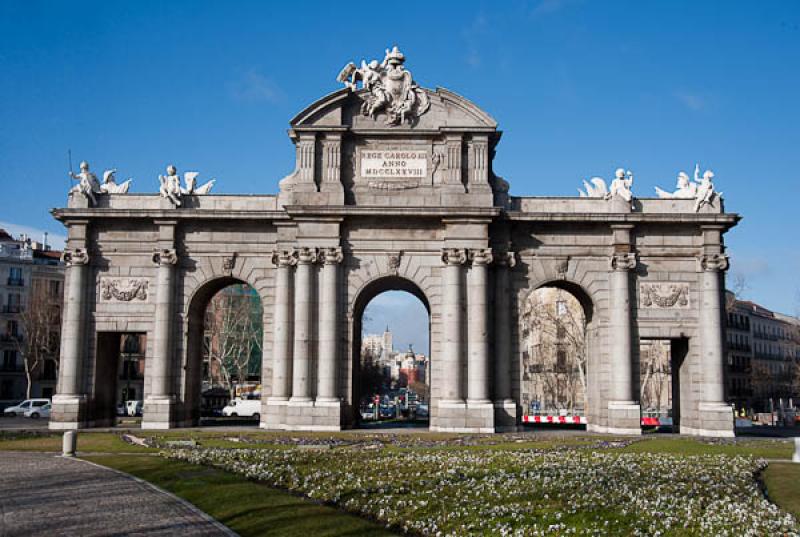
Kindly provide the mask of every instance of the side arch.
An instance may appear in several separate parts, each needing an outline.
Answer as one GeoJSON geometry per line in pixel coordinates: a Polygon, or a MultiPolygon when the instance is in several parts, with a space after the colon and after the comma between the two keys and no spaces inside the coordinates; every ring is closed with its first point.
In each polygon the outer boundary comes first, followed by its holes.
{"type": "Polygon", "coordinates": [[[236,276],[228,275],[210,276],[194,287],[189,295],[184,307],[185,329],[182,335],[184,353],[183,358],[180,392],[182,396],[183,420],[186,424],[196,425],[200,422],[200,401],[202,389],[203,355],[203,342],[205,327],[205,312],[211,299],[220,291],[232,285],[246,285],[254,290],[259,299],[262,309],[262,317],[261,322],[264,327],[262,335],[262,362],[267,349],[265,345],[267,329],[264,325],[267,309],[264,295],[254,284],[236,276]]]}
{"type": "MultiPolygon", "coordinates": [[[[519,377],[516,391],[517,397],[517,403],[523,410],[523,415],[528,413],[523,404],[523,380],[526,374],[524,358],[528,353],[523,335],[524,329],[522,325],[522,312],[536,293],[543,289],[556,289],[564,291],[576,300],[582,311],[583,317],[584,372],[584,383],[582,387],[584,391],[585,405],[582,416],[587,424],[598,420],[598,414],[597,403],[600,399],[599,388],[601,384],[599,362],[602,345],[600,334],[599,309],[595,298],[589,290],[580,283],[562,276],[554,278],[546,278],[530,283],[527,291],[522,294],[518,304],[519,312],[517,365],[519,377]]],[[[538,372],[529,374],[547,374],[544,370],[538,372]]],[[[574,337],[568,337],[566,341],[575,341],[574,337]]]]}

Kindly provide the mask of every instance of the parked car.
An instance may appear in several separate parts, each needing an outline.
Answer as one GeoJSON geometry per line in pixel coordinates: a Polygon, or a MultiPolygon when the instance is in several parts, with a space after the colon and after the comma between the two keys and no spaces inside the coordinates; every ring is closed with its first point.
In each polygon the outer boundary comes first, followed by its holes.
{"type": "Polygon", "coordinates": [[[261,403],[259,399],[251,400],[236,398],[227,403],[229,404],[222,409],[222,416],[243,417],[251,417],[260,418],[260,413],[261,403]]]}
{"type": "Polygon", "coordinates": [[[24,416],[30,418],[36,419],[43,418],[50,418],[51,408],[51,404],[52,403],[48,402],[44,405],[40,406],[33,406],[29,409],[24,412],[24,416]]]}
{"type": "Polygon", "coordinates": [[[136,400],[130,400],[126,402],[127,415],[132,417],[135,416],[141,416],[143,408],[143,402],[136,400]]]}
{"type": "Polygon", "coordinates": [[[420,418],[425,417],[425,418],[429,417],[429,405],[426,403],[418,403],[416,409],[416,417],[420,418]]]}
{"type": "Polygon", "coordinates": [[[127,408],[125,402],[121,402],[116,405],[116,414],[118,417],[121,416],[127,416],[127,408]]]}
{"type": "Polygon", "coordinates": [[[33,408],[38,408],[50,404],[50,400],[42,398],[43,399],[29,399],[23,401],[17,405],[9,407],[4,410],[4,416],[12,417],[25,415],[27,411],[33,408]]]}

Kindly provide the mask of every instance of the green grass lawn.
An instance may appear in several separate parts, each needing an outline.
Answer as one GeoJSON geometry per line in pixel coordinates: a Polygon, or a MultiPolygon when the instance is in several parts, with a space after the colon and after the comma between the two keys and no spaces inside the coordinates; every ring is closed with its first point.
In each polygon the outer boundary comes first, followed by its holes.
{"type": "MultiPolygon", "coordinates": [[[[79,432],[77,440],[77,450],[84,452],[111,453],[139,453],[158,452],[154,449],[129,444],[121,440],[120,434],[97,432],[79,432]]],[[[58,452],[62,450],[62,433],[10,434],[0,434],[0,450],[11,451],[27,451],[58,452]]]]}
{"type": "Polygon", "coordinates": [[[152,456],[132,455],[116,455],[110,456],[96,455],[83,458],[101,465],[117,469],[150,482],[190,502],[242,536],[331,537],[359,537],[396,535],[373,522],[309,500],[250,481],[237,475],[212,468],[185,463],[152,456]]]}
{"type": "Polygon", "coordinates": [[[787,463],[771,463],[763,473],[762,478],[767,490],[768,497],[780,507],[786,511],[791,513],[800,519],[800,464],[787,462],[787,463]]]}
{"type": "Polygon", "coordinates": [[[739,439],[735,444],[729,443],[710,443],[688,438],[663,437],[661,438],[647,438],[625,447],[622,451],[641,453],[663,453],[687,455],[749,455],[769,459],[791,459],[794,449],[792,442],[788,440],[764,439],[739,439]]]}

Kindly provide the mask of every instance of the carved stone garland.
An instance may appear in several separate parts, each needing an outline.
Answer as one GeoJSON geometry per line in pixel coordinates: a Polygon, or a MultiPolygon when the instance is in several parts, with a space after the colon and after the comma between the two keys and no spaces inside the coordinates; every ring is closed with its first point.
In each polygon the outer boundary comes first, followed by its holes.
{"type": "Polygon", "coordinates": [[[125,280],[111,279],[102,279],[100,283],[101,291],[101,297],[105,300],[115,299],[121,301],[131,301],[135,299],[142,301],[146,300],[149,283],[147,279],[133,279],[127,280],[127,285],[122,285],[125,280]]]}
{"type": "Polygon", "coordinates": [[[642,283],[640,286],[640,302],[642,307],[649,308],[685,308],[689,307],[689,283],[642,283]]]}

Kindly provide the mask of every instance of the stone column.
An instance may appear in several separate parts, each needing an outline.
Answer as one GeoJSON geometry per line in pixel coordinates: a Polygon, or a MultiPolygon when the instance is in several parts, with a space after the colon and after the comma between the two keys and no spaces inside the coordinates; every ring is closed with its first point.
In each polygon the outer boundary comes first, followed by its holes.
{"type": "Polygon", "coordinates": [[[291,402],[306,402],[311,401],[310,371],[313,333],[312,289],[313,279],[313,265],[317,259],[317,253],[316,249],[304,247],[299,250],[295,280],[294,338],[294,355],[292,377],[292,387],[291,402]]]}
{"type": "Polygon", "coordinates": [[[488,307],[487,301],[488,289],[488,265],[492,260],[492,249],[477,249],[470,251],[471,268],[469,272],[468,301],[468,384],[467,402],[469,405],[490,403],[489,394],[489,362],[488,307]]]}
{"type": "Polygon", "coordinates": [[[636,267],[636,254],[628,253],[612,255],[611,262],[610,300],[611,378],[611,401],[633,403],[632,382],[632,340],[630,305],[629,271],[636,267]]]}
{"type": "Polygon", "coordinates": [[[632,376],[633,364],[630,295],[630,271],[635,269],[637,263],[635,253],[621,252],[611,256],[610,291],[610,321],[609,326],[611,383],[608,402],[609,416],[608,432],[626,434],[641,434],[640,415],[640,408],[633,398],[633,381],[632,376]]]}
{"type": "Polygon", "coordinates": [[[65,297],[64,312],[62,326],[62,339],[59,378],[58,396],[78,396],[82,394],[81,385],[85,337],[86,307],[85,302],[87,273],[89,269],[89,257],[85,249],[78,248],[73,250],[65,250],[61,258],[67,266],[68,293],[65,297]]]}
{"type": "Polygon", "coordinates": [[[273,362],[272,373],[272,395],[270,399],[276,401],[286,401],[289,396],[289,383],[292,353],[292,349],[291,286],[291,272],[298,259],[292,250],[284,250],[273,253],[273,262],[276,266],[275,291],[275,310],[273,322],[274,330],[273,362]]]}
{"type": "Polygon", "coordinates": [[[149,392],[145,400],[143,420],[141,425],[143,429],[166,429],[172,425],[172,406],[174,402],[171,379],[172,365],[174,351],[173,330],[174,272],[178,259],[176,251],[170,248],[156,249],[152,257],[153,263],[158,264],[153,337],[153,353],[146,368],[146,374],[149,380],[149,392]]]}
{"type": "Polygon", "coordinates": [[[336,383],[338,360],[338,320],[337,315],[338,303],[337,299],[338,293],[337,280],[338,266],[343,259],[341,248],[326,248],[323,253],[322,285],[320,296],[321,303],[320,318],[319,356],[318,377],[317,402],[328,403],[340,401],[336,393],[336,383]]]}
{"type": "Polygon", "coordinates": [[[158,265],[157,282],[156,307],[154,322],[154,340],[151,373],[150,395],[154,398],[170,398],[172,389],[170,385],[171,362],[173,351],[172,322],[173,314],[173,294],[174,268],[177,262],[177,256],[174,249],[163,249],[153,253],[153,262],[158,265]]]}
{"type": "Polygon", "coordinates": [[[495,258],[495,293],[494,300],[495,322],[494,344],[495,356],[495,390],[494,397],[496,406],[508,407],[515,404],[511,398],[511,323],[509,295],[511,291],[509,284],[509,271],[515,266],[516,258],[513,252],[507,252],[495,258]]]}
{"type": "Polygon", "coordinates": [[[466,253],[464,249],[448,248],[443,250],[442,259],[445,266],[442,271],[442,286],[443,290],[442,307],[442,335],[443,341],[442,356],[441,403],[463,403],[463,397],[461,392],[463,347],[462,342],[462,304],[463,300],[462,281],[462,266],[466,260],[466,253]]]}
{"type": "Polygon", "coordinates": [[[701,283],[702,287],[701,294],[700,317],[701,360],[704,384],[703,401],[707,403],[722,404],[729,408],[724,402],[725,397],[724,388],[724,345],[723,341],[724,329],[722,321],[723,307],[721,289],[721,281],[722,272],[728,268],[728,257],[723,254],[706,254],[699,259],[702,270],[701,283]]]}

